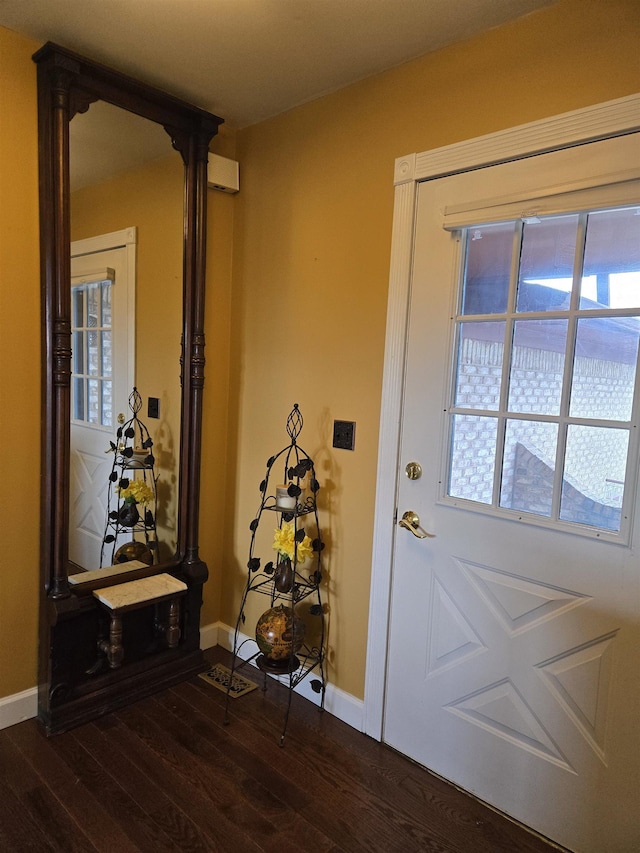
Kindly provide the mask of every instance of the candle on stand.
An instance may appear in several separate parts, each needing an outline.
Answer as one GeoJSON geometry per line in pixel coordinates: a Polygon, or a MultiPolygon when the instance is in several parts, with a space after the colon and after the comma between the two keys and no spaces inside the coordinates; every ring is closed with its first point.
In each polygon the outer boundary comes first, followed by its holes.
{"type": "Polygon", "coordinates": [[[276,487],[276,508],[291,511],[296,509],[296,498],[288,494],[288,487],[285,485],[280,485],[276,487]]]}

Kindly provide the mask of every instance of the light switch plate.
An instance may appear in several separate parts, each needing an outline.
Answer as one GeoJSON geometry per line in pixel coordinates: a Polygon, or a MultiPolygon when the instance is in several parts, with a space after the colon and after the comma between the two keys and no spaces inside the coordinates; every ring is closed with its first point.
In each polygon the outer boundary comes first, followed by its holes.
{"type": "Polygon", "coordinates": [[[333,437],[333,447],[339,449],[354,450],[355,446],[355,422],[339,420],[334,420],[333,437]]]}

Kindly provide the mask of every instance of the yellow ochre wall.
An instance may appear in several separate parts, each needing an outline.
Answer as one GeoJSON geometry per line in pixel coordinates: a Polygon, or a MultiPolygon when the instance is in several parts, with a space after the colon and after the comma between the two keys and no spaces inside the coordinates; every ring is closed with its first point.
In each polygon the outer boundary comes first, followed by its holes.
{"type": "MultiPolygon", "coordinates": [[[[300,443],[316,460],[329,580],[330,681],[355,696],[363,696],[377,450],[393,198],[394,158],[639,91],[640,5],[634,0],[561,0],[558,4],[465,42],[424,57],[240,132],[222,137],[220,153],[240,160],[242,190],[236,197],[210,193],[207,313],[207,364],[202,461],[201,552],[212,573],[206,588],[202,623],[234,623],[248,555],[249,523],[256,511],[266,459],[286,442],[285,419],[294,401],[299,403],[306,420],[300,443]],[[331,449],[333,418],[357,421],[355,452],[331,449]]],[[[0,572],[0,697],[31,687],[36,681],[38,547],[32,533],[37,517],[39,408],[38,359],[39,332],[35,70],[30,58],[37,44],[0,28],[0,190],[2,365],[0,384],[3,446],[8,447],[2,493],[3,544],[0,572]]]]}
{"type": "Polygon", "coordinates": [[[39,561],[40,390],[40,310],[36,76],[31,56],[39,44],[0,28],[0,443],[4,450],[1,467],[0,514],[2,545],[0,552],[0,698],[25,690],[36,685],[39,561]]]}
{"type": "Polygon", "coordinates": [[[241,186],[235,218],[228,491],[233,500],[224,559],[222,621],[233,624],[249,541],[248,524],[257,507],[258,489],[267,457],[286,442],[284,423],[293,402],[299,402],[306,422],[299,442],[316,459],[323,524],[326,531],[330,613],[329,638],[330,680],[348,693],[363,697],[377,454],[393,202],[393,159],[639,91],[640,3],[566,0],[552,7],[414,61],[239,132],[237,154],[241,167],[241,186]],[[331,449],[333,419],[357,422],[355,452],[331,449]]]}

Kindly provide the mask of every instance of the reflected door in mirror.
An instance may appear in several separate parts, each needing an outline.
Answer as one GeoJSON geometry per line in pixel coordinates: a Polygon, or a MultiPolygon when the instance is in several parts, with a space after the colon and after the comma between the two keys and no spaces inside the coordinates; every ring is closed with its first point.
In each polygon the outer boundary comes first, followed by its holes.
{"type": "Polygon", "coordinates": [[[127,412],[127,399],[134,375],[134,328],[128,313],[131,291],[135,292],[135,282],[130,281],[125,246],[91,253],[73,254],[88,247],[85,241],[72,248],[71,277],[72,370],[71,387],[70,468],[70,513],[69,560],[76,565],[89,570],[98,568],[107,512],[107,489],[113,456],[108,451],[116,429],[118,412],[127,412]]]}

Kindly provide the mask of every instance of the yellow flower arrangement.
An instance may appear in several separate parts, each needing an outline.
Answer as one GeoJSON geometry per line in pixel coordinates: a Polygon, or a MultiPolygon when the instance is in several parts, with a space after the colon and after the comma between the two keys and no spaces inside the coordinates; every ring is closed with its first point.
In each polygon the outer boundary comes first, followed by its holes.
{"type": "Polygon", "coordinates": [[[279,554],[292,560],[294,559],[294,552],[296,556],[298,565],[303,563],[313,555],[313,551],[311,539],[305,535],[302,541],[298,542],[296,549],[295,536],[295,530],[293,522],[284,522],[280,528],[275,529],[273,547],[279,554]]]}
{"type": "Polygon", "coordinates": [[[116,487],[118,494],[126,503],[131,504],[133,503],[146,505],[153,500],[154,496],[153,490],[147,483],[142,480],[131,480],[126,488],[116,487]]]}

